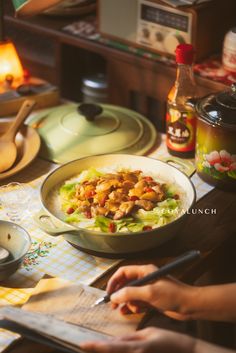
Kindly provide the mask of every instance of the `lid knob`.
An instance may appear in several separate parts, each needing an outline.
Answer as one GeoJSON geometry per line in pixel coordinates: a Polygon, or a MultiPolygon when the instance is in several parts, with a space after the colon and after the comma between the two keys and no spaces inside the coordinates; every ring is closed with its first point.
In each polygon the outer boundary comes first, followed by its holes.
{"type": "Polygon", "coordinates": [[[79,113],[85,117],[87,121],[94,121],[95,117],[99,115],[103,112],[103,108],[100,106],[95,104],[89,103],[83,103],[79,105],[78,108],[77,107],[79,113]]]}

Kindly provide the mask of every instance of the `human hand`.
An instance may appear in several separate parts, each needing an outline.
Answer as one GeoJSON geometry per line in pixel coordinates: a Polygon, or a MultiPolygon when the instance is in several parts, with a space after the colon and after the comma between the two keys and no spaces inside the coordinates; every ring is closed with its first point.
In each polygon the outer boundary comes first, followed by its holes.
{"type": "Polygon", "coordinates": [[[154,353],[158,352],[165,353],[191,353],[194,351],[195,341],[194,339],[188,336],[165,330],[161,329],[153,328],[148,328],[143,330],[137,331],[130,335],[118,338],[113,339],[108,341],[101,341],[85,342],[80,346],[84,351],[92,353],[133,353],[137,352],[142,353],[154,353]]]}
{"type": "Polygon", "coordinates": [[[111,296],[111,301],[114,308],[120,305],[121,314],[138,313],[151,306],[162,312],[169,317],[179,320],[186,320],[190,318],[189,306],[191,308],[191,302],[193,301],[197,291],[197,287],[192,287],[176,280],[170,277],[166,277],[155,282],[154,283],[138,287],[128,287],[122,288],[128,283],[133,280],[141,278],[154,271],[158,268],[153,265],[146,265],[142,266],[127,266],[119,268],[111,278],[108,283],[107,287],[107,291],[111,296]]]}

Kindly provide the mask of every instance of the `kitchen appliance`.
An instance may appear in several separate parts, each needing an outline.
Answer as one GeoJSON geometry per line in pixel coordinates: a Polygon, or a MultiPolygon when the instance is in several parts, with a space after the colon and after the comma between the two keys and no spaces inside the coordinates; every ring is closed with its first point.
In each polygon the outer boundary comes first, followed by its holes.
{"type": "Polygon", "coordinates": [[[196,61],[203,59],[213,53],[221,51],[223,39],[225,34],[229,28],[235,25],[236,0],[227,0],[227,7],[223,0],[212,0],[197,4],[191,5],[189,1],[184,3],[188,6],[175,7],[168,5],[175,3],[173,1],[149,0],[99,0],[99,29],[102,35],[131,46],[140,47],[162,54],[173,56],[176,46],[181,43],[190,43],[196,48],[196,61]]]}
{"type": "Polygon", "coordinates": [[[216,94],[209,95],[197,101],[196,108],[198,116],[196,141],[197,139],[196,150],[196,166],[197,172],[202,179],[210,184],[226,189],[236,190],[236,112],[236,83],[232,85],[231,90],[224,91],[216,94]]]}
{"type": "Polygon", "coordinates": [[[92,156],[75,160],[61,166],[48,175],[41,187],[40,195],[43,208],[35,217],[36,222],[38,223],[41,229],[54,236],[64,235],[62,236],[75,247],[96,255],[111,257],[120,257],[128,254],[135,253],[150,249],[160,245],[178,234],[178,230],[186,216],[188,210],[192,207],[195,202],[195,189],[189,177],[176,168],[165,162],[146,157],[123,154],[106,154],[108,155],[92,156]],[[186,196],[183,208],[180,217],[165,225],[151,230],[146,231],[117,233],[106,233],[78,227],[70,225],[62,220],[58,213],[58,207],[53,200],[55,194],[63,182],[77,175],[92,166],[96,169],[103,168],[123,168],[135,170],[140,170],[148,176],[150,172],[168,183],[175,183],[183,190],[186,196]]]}

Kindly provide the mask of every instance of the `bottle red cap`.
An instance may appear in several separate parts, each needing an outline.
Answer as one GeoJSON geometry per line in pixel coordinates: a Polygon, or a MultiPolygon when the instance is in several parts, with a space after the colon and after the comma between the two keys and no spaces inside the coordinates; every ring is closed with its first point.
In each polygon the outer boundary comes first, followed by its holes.
{"type": "Polygon", "coordinates": [[[194,58],[194,54],[195,52],[193,46],[190,44],[179,44],[176,48],[175,52],[176,56],[176,62],[180,64],[184,64],[191,65],[193,62],[194,58]]]}

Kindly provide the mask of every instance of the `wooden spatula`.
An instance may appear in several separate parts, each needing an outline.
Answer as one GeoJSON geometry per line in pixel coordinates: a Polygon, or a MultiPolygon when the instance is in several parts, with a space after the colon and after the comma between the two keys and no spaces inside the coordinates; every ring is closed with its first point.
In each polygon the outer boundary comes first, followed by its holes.
{"type": "Polygon", "coordinates": [[[15,119],[8,130],[0,137],[0,173],[7,170],[12,166],[16,159],[17,155],[17,149],[15,143],[15,137],[20,127],[25,120],[32,111],[36,103],[34,100],[26,100],[22,105],[15,119]]]}

